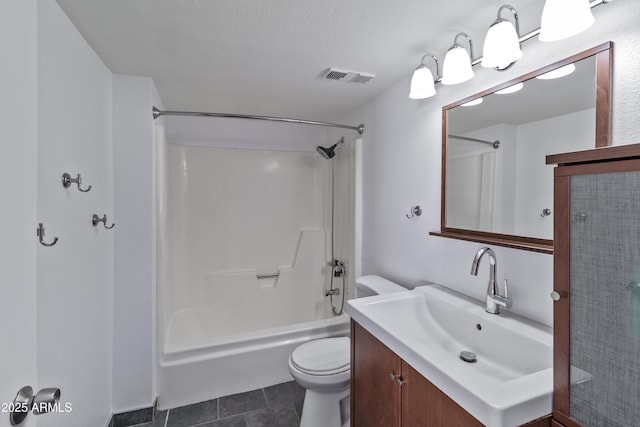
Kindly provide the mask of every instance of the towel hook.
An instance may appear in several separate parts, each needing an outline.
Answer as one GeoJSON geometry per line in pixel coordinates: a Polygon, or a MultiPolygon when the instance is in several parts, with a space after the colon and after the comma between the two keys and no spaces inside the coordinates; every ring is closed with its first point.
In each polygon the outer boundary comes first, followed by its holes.
{"type": "Polygon", "coordinates": [[[102,218],[97,215],[98,214],[93,214],[92,219],[92,224],[94,227],[98,225],[98,223],[102,222],[105,229],[112,229],[115,225],[115,223],[113,223],[109,226],[105,225],[107,224],[107,217],[105,213],[102,218]]]}
{"type": "Polygon", "coordinates": [[[39,223],[39,225],[37,231],[37,235],[39,239],[40,244],[44,246],[49,247],[54,246],[57,242],[58,241],[58,237],[54,237],[53,241],[50,243],[46,243],[43,239],[45,235],[45,229],[43,225],[43,223],[39,223]]]}
{"type": "Polygon", "coordinates": [[[82,179],[80,174],[78,174],[76,178],[72,178],[70,174],[65,172],[62,176],[62,184],[64,188],[68,188],[70,187],[72,183],[76,183],[77,187],[80,192],[86,192],[90,191],[92,187],[90,184],[88,188],[82,189],[80,186],[82,182],[82,179]]]}
{"type": "Polygon", "coordinates": [[[409,214],[405,214],[405,216],[409,219],[413,218],[415,216],[421,216],[422,214],[422,209],[420,205],[414,205],[416,206],[411,206],[409,214]]]}

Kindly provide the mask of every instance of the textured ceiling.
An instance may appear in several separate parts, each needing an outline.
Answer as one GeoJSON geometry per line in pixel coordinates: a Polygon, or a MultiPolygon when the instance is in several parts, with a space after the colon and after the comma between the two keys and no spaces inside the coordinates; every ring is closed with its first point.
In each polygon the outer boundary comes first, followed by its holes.
{"type": "MultiPolygon", "coordinates": [[[[147,76],[153,79],[168,109],[282,116],[313,120],[333,120],[362,104],[391,85],[410,76],[424,52],[431,51],[442,60],[456,33],[464,30],[474,38],[477,57],[481,54],[482,40],[503,1],[451,0],[444,1],[422,0],[82,0],[56,0],[104,62],[114,73],[147,76]],[[342,69],[375,74],[375,79],[365,84],[326,81],[318,79],[319,72],[331,66],[342,69]]],[[[539,0],[510,0],[520,14],[523,33],[538,27],[543,2],[539,0]]]]}

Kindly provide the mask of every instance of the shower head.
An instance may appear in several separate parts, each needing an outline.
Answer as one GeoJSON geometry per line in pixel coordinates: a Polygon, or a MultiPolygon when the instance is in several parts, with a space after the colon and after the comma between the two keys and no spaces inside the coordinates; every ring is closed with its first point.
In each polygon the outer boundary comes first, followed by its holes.
{"type": "Polygon", "coordinates": [[[334,157],[335,155],[335,150],[334,150],[336,146],[335,145],[329,148],[318,146],[316,147],[316,151],[325,159],[330,159],[334,157]]]}
{"type": "Polygon", "coordinates": [[[343,137],[336,143],[330,147],[326,148],[327,147],[318,146],[316,147],[316,151],[325,159],[330,159],[334,157],[335,155],[335,149],[336,147],[344,142],[344,137],[343,137]]]}

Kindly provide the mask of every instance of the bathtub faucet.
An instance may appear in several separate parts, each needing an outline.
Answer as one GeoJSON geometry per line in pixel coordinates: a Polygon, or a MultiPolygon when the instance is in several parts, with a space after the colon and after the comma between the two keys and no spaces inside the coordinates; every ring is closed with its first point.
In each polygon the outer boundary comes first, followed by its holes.
{"type": "Polygon", "coordinates": [[[325,289],[324,294],[325,297],[339,295],[340,293],[340,292],[339,288],[336,288],[332,289],[325,289]]]}

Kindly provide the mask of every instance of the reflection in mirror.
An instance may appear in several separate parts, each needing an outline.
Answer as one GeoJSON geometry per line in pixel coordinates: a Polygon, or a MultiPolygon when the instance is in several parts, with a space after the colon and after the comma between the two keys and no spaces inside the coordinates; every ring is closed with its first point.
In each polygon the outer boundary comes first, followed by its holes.
{"type": "Polygon", "coordinates": [[[553,215],[541,216],[542,210],[553,208],[553,165],[545,165],[545,155],[591,148],[595,147],[595,59],[591,57],[578,62],[574,72],[561,78],[545,79],[534,78],[524,82],[521,90],[512,93],[492,94],[483,97],[483,102],[476,106],[459,106],[448,111],[447,166],[447,226],[451,227],[548,239],[553,239],[553,215]]]}
{"type": "Polygon", "coordinates": [[[490,90],[443,108],[443,205],[442,232],[434,234],[552,253],[553,240],[553,167],[545,162],[546,155],[582,150],[601,145],[598,139],[609,141],[609,85],[603,86],[611,77],[600,69],[610,70],[609,53],[610,44],[606,44],[528,75],[490,90]],[[551,79],[553,73],[569,70],[574,68],[571,73],[551,79]],[[467,102],[482,99],[480,105],[467,102]]]}

